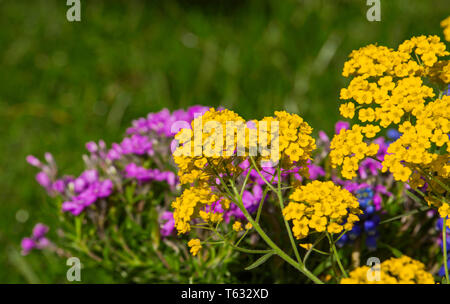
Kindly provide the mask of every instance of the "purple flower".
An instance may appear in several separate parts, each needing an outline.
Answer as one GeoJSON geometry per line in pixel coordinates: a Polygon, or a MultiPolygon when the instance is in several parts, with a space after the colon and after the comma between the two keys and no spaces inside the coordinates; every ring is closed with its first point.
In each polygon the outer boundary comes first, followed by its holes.
{"type": "Polygon", "coordinates": [[[307,165],[309,169],[309,173],[310,177],[311,180],[315,180],[320,176],[325,176],[325,170],[321,167],[314,164],[311,164],[307,165]]]}
{"type": "Polygon", "coordinates": [[[166,237],[172,234],[175,229],[175,222],[173,217],[173,213],[168,211],[166,211],[161,214],[160,218],[159,218],[161,223],[160,228],[160,232],[163,237],[166,237]]]}
{"type": "Polygon", "coordinates": [[[347,122],[342,121],[338,121],[335,125],[335,133],[338,134],[339,134],[342,129],[348,130],[350,126],[351,125],[347,122]]]}
{"type": "Polygon", "coordinates": [[[125,168],[125,178],[134,178],[141,182],[158,181],[162,182],[163,181],[167,182],[171,186],[176,185],[177,181],[176,176],[173,172],[169,171],[165,171],[161,172],[160,170],[156,169],[147,169],[143,167],[138,166],[134,163],[129,163],[125,168]]]}
{"type": "Polygon", "coordinates": [[[91,189],[92,193],[95,194],[96,197],[100,198],[104,198],[110,196],[113,190],[113,184],[111,180],[107,179],[103,181],[98,181],[92,184],[91,189]]]}
{"type": "Polygon", "coordinates": [[[23,238],[21,242],[22,251],[22,255],[26,255],[32,250],[37,247],[33,239],[26,237],[27,238],[23,238]]]}
{"type": "Polygon", "coordinates": [[[97,170],[93,169],[94,170],[87,170],[82,173],[80,177],[86,181],[86,182],[90,184],[96,182],[98,179],[98,174],[97,170]]]}
{"type": "Polygon", "coordinates": [[[49,230],[49,227],[41,223],[37,223],[33,229],[32,234],[32,235],[35,239],[39,239],[46,235],[49,230]]]}
{"type": "Polygon", "coordinates": [[[176,110],[171,114],[168,109],[164,109],[159,112],[155,113],[149,113],[146,118],[140,118],[132,122],[132,127],[127,129],[127,134],[143,134],[153,132],[160,136],[171,137],[175,135],[172,131],[172,125],[178,121],[182,121],[191,122],[197,115],[202,115],[210,108],[198,105],[190,107],[187,111],[181,110],[176,110]]]}
{"type": "Polygon", "coordinates": [[[57,191],[55,192],[63,193],[65,189],[65,182],[62,180],[56,180],[52,185],[52,190],[57,191]]]}
{"type": "Polygon", "coordinates": [[[42,164],[41,163],[37,158],[32,155],[28,155],[26,158],[26,161],[31,165],[35,167],[36,167],[40,168],[42,164]]]}
{"type": "Polygon", "coordinates": [[[86,144],[86,149],[91,153],[96,153],[98,151],[98,147],[96,143],[92,141],[91,141],[87,143],[86,144]]]}
{"type": "Polygon", "coordinates": [[[44,236],[48,233],[49,229],[47,226],[41,223],[39,223],[34,226],[32,233],[32,236],[30,237],[23,238],[21,242],[22,251],[22,255],[27,255],[31,250],[36,249],[42,249],[50,245],[50,241],[44,236]]]}
{"type": "Polygon", "coordinates": [[[70,212],[72,215],[77,216],[83,211],[85,207],[83,205],[81,201],[77,200],[75,201],[69,201],[63,202],[62,207],[62,211],[65,212],[70,212]]]}
{"type": "Polygon", "coordinates": [[[324,142],[326,144],[328,144],[330,141],[328,136],[324,131],[320,131],[318,132],[320,140],[324,142]]]}
{"type": "Polygon", "coordinates": [[[84,191],[87,186],[88,182],[87,184],[86,180],[80,177],[78,178],[76,178],[73,183],[74,187],[74,191],[77,193],[84,191]]]}
{"type": "Polygon", "coordinates": [[[47,174],[44,172],[42,171],[36,174],[36,179],[39,184],[43,187],[47,189],[49,189],[51,185],[51,180],[47,174]]]}

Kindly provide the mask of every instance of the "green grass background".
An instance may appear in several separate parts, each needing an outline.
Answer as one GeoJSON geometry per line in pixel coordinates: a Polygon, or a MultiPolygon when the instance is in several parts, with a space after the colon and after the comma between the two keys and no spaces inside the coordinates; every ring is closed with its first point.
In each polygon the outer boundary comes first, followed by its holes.
{"type": "MultiPolygon", "coordinates": [[[[231,108],[246,118],[260,118],[281,109],[299,113],[317,130],[331,131],[338,116],[337,105],[339,90],[347,82],[341,75],[342,66],[351,50],[374,42],[393,47],[413,35],[437,34],[442,37],[439,22],[450,13],[450,3],[446,0],[381,0],[381,22],[367,22],[365,0],[308,0],[252,1],[248,0],[160,1],[104,1],[82,0],[81,22],[66,21],[66,1],[46,0],[36,1],[0,0],[0,283],[38,282],[42,283],[65,282],[66,262],[48,254],[34,253],[24,258],[19,253],[20,238],[28,235],[36,221],[52,224],[54,218],[46,207],[48,203],[45,193],[34,180],[35,170],[26,164],[25,158],[29,153],[41,157],[47,150],[53,153],[62,171],[77,175],[83,168],[81,157],[85,141],[103,139],[109,143],[120,140],[125,129],[133,119],[166,107],[173,109],[199,104],[231,108]],[[30,217],[24,222],[17,220],[17,211],[30,217]]],[[[98,271],[89,269],[82,273],[83,282],[111,282],[110,278],[98,271]]]]}

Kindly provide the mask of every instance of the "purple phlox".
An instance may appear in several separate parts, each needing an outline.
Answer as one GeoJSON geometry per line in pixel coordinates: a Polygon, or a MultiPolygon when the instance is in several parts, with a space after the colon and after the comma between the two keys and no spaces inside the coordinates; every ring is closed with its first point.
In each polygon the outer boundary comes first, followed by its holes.
{"type": "Polygon", "coordinates": [[[161,182],[165,181],[171,186],[175,186],[177,183],[177,179],[175,173],[168,171],[161,171],[157,169],[147,169],[143,167],[139,166],[134,163],[129,163],[125,168],[124,174],[126,178],[132,178],[136,179],[140,182],[160,181],[161,182]]]}
{"type": "Polygon", "coordinates": [[[160,234],[164,237],[166,237],[174,233],[175,227],[175,221],[173,216],[173,212],[167,211],[165,211],[160,215],[159,219],[160,223],[160,234]]]}
{"type": "Polygon", "coordinates": [[[105,198],[111,195],[113,191],[113,182],[108,179],[102,180],[101,181],[97,170],[93,169],[89,170],[86,170],[77,178],[72,182],[73,185],[74,195],[68,200],[62,203],[62,210],[65,212],[69,212],[76,216],[80,214],[85,208],[91,205],[96,202],[100,198],[105,198]]]}
{"type": "Polygon", "coordinates": [[[46,234],[47,234],[49,230],[48,226],[45,225],[41,223],[39,223],[34,226],[31,237],[27,237],[22,239],[21,243],[22,251],[22,255],[26,255],[31,251],[34,249],[38,249],[40,250],[50,245],[50,241],[46,238],[46,234]]]}
{"type": "Polygon", "coordinates": [[[339,134],[342,129],[347,130],[348,130],[350,126],[349,122],[342,121],[338,121],[335,125],[335,133],[338,134],[339,134]]]}

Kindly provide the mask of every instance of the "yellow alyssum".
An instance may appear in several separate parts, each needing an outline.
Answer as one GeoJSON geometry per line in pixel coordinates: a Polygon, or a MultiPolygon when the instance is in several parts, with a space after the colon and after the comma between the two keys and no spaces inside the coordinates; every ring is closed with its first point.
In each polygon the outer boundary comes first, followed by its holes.
{"type": "Polygon", "coordinates": [[[358,267],[349,274],[349,278],[342,278],[340,282],[342,284],[434,284],[435,282],[432,275],[425,270],[425,265],[422,263],[404,255],[399,258],[392,258],[383,262],[378,266],[376,266],[372,269],[367,266],[358,267]]]}
{"type": "MultiPolygon", "coordinates": [[[[177,197],[175,201],[171,203],[174,210],[175,227],[179,234],[190,232],[190,221],[195,218],[202,217],[206,221],[211,219],[209,214],[205,210],[209,208],[213,202],[218,201],[218,196],[212,193],[210,187],[192,187],[184,190],[180,197],[177,197]]],[[[221,220],[221,215],[217,216],[218,215],[212,215],[212,222],[221,220]]]]}
{"type": "MultiPolygon", "coordinates": [[[[364,157],[376,155],[378,146],[366,144],[364,140],[375,137],[381,130],[394,124],[402,134],[400,138],[390,145],[383,162],[383,172],[389,171],[397,181],[408,182],[413,189],[428,184],[427,193],[442,194],[445,188],[442,184],[449,185],[450,163],[449,154],[450,111],[449,103],[450,97],[441,95],[450,82],[450,61],[441,58],[450,54],[438,36],[432,35],[427,36],[423,35],[406,40],[395,49],[374,45],[368,45],[352,52],[343,69],[343,76],[352,78],[347,88],[341,89],[340,98],[344,102],[340,107],[341,116],[348,118],[356,118],[359,122],[353,125],[351,130],[342,131],[332,139],[330,158],[333,167],[341,167],[342,177],[349,179],[354,178],[360,162],[364,157]]],[[[450,29],[450,17],[440,23],[445,29],[446,39],[450,29]]],[[[429,204],[439,207],[442,203],[430,196],[426,198],[429,204]]]]}
{"type": "Polygon", "coordinates": [[[314,230],[318,232],[339,233],[344,230],[351,230],[355,221],[359,221],[358,214],[362,214],[357,199],[348,191],[330,181],[326,182],[314,181],[304,186],[301,186],[296,188],[289,198],[291,201],[283,210],[283,215],[286,220],[292,220],[293,224],[292,230],[296,239],[301,239],[305,237],[309,234],[310,230],[314,230]]]}
{"type": "Polygon", "coordinates": [[[195,256],[197,255],[199,251],[202,247],[200,240],[201,239],[191,239],[188,243],[189,248],[190,246],[190,251],[193,256],[195,256]]]}

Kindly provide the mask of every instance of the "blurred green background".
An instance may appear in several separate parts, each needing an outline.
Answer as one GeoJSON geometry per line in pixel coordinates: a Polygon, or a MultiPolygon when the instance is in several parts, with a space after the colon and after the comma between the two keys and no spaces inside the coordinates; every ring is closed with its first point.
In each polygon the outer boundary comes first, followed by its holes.
{"type": "MultiPolygon", "coordinates": [[[[0,168],[0,283],[42,283],[65,282],[66,262],[48,254],[34,253],[24,258],[20,254],[20,238],[29,235],[34,224],[38,221],[51,224],[55,216],[46,212],[47,199],[44,190],[34,181],[35,170],[26,164],[25,155],[32,154],[42,158],[45,151],[53,152],[62,172],[78,174],[83,166],[81,158],[85,141],[103,139],[109,143],[120,140],[131,120],[166,107],[173,109],[199,104],[231,108],[246,118],[260,118],[280,109],[299,113],[317,130],[331,131],[338,116],[337,102],[339,89],[347,82],[341,75],[343,64],[351,50],[374,42],[393,47],[413,35],[437,34],[442,37],[439,22],[450,13],[449,0],[381,0],[381,22],[369,22],[366,18],[366,0],[343,1],[305,0],[262,1],[231,0],[175,1],[103,1],[81,0],[81,22],[67,22],[66,17],[66,1],[46,0],[36,1],[0,0],[0,168]]],[[[111,282],[110,278],[98,271],[89,269],[82,273],[82,282],[111,282]]]]}

